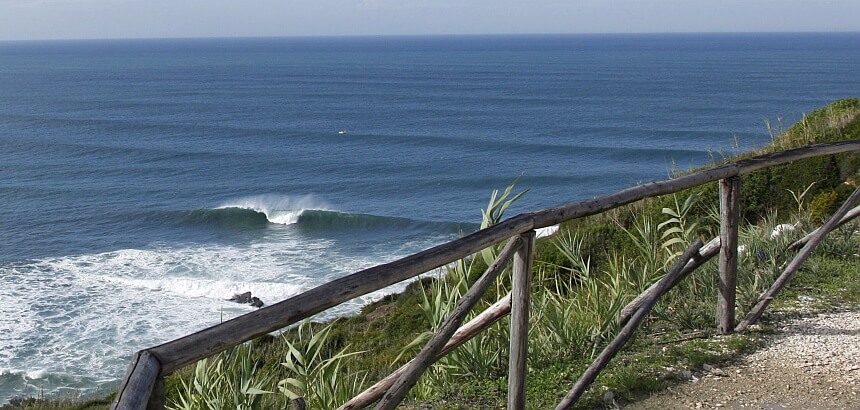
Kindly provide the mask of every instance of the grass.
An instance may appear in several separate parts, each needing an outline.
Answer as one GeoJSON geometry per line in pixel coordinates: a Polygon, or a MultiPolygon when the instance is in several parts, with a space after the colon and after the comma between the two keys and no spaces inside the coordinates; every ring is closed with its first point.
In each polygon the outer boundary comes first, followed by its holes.
{"type": "MultiPolygon", "coordinates": [[[[536,248],[527,399],[529,408],[551,408],[563,397],[596,354],[618,332],[617,310],[659,277],[693,238],[711,239],[718,231],[716,183],[673,195],[645,200],[605,213],[565,223],[556,238],[539,240],[536,248]]],[[[306,323],[279,336],[268,336],[176,373],[166,380],[167,401],[177,408],[284,407],[297,394],[308,398],[314,408],[327,408],[399,367],[417,350],[404,349],[439,324],[469,283],[481,273],[492,255],[485,252],[428,278],[415,281],[402,292],[369,305],[356,315],[324,324],[306,323]]],[[[607,391],[620,404],[678,383],[682,371],[730,362],[759,347],[771,330],[767,321],[784,315],[860,306],[860,228],[855,224],[834,231],[774,303],[760,330],[741,335],[713,336],[717,273],[715,261],[705,265],[662,299],[641,329],[600,376],[576,406],[583,408],[603,407],[607,391]]],[[[857,183],[860,154],[809,160],[744,176],[741,183],[743,216],[749,223],[741,229],[741,240],[747,249],[741,256],[738,302],[740,318],[791,257],[784,249],[791,240],[812,229],[846,197],[857,183]],[[798,228],[776,239],[769,238],[774,226],[788,221],[798,228]]],[[[433,366],[409,396],[406,408],[503,408],[506,402],[507,319],[502,320],[485,333],[433,366]]],[[[744,156],[820,142],[860,138],[860,100],[848,98],[812,113],[774,138],[770,147],[744,156]]],[[[508,189],[501,196],[495,192],[484,214],[484,225],[500,221],[503,211],[519,196],[508,189]]],[[[27,399],[0,409],[94,408],[85,402],[63,403],[27,399]]],[[[478,312],[508,290],[506,274],[479,305],[478,312]]]]}

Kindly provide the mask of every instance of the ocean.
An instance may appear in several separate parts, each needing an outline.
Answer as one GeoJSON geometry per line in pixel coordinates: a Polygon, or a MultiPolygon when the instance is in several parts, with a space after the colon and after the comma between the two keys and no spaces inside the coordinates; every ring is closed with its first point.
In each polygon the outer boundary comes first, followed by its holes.
{"type": "MultiPolygon", "coordinates": [[[[491,193],[517,180],[517,190],[529,190],[507,216],[601,195],[767,144],[771,139],[766,123],[777,131],[836,99],[860,96],[860,34],[707,34],[278,38],[0,42],[0,404],[18,396],[104,392],[116,386],[134,352],[254,310],[225,300],[247,290],[270,304],[359,269],[390,261],[475,230],[491,193]]],[[[345,314],[382,295],[375,292],[327,314],[345,314]]]]}

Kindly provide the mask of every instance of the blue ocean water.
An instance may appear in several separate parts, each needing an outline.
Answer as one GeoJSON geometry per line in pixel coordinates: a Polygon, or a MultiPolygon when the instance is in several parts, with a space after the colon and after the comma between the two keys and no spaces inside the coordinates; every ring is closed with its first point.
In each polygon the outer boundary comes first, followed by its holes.
{"type": "MultiPolygon", "coordinates": [[[[112,387],[123,374],[131,353],[253,310],[224,301],[234,293],[251,291],[266,301],[275,302],[336,277],[429,247],[474,229],[491,191],[519,177],[518,188],[530,190],[510,212],[532,211],[667,177],[672,169],[685,169],[770,142],[766,121],[779,128],[836,99],[860,96],[860,33],[825,34],[597,35],[61,41],[0,43],[0,404],[14,396],[112,387]]],[[[379,294],[346,305],[340,312],[355,308],[379,294]]]]}

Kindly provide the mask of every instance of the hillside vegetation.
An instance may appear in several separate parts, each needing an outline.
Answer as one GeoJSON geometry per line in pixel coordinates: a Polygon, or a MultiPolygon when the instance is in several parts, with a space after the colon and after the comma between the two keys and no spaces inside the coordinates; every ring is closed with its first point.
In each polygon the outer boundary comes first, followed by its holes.
{"type": "MultiPolygon", "coordinates": [[[[554,407],[597,354],[619,332],[618,311],[634,297],[664,275],[686,246],[697,238],[706,242],[719,233],[717,185],[711,184],[680,193],[642,201],[598,215],[565,223],[555,236],[537,241],[531,319],[527,407],[538,409],[554,407]]],[[[480,254],[410,284],[404,292],[385,297],[355,315],[326,323],[306,322],[279,335],[264,337],[181,371],[167,379],[167,407],[181,409],[289,408],[291,399],[302,396],[312,408],[334,408],[412,358],[488,263],[480,254]]],[[[769,331],[767,315],[760,330],[740,335],[714,337],[718,268],[713,260],[690,276],[660,301],[640,330],[578,403],[581,408],[604,407],[604,399],[623,403],[675,383],[684,370],[731,360],[754,349],[769,331]]],[[[760,171],[741,177],[743,225],[739,234],[745,250],[739,255],[738,316],[742,317],[793,256],[787,245],[819,226],[857,187],[860,153],[811,159],[760,171]],[[788,223],[794,228],[772,236],[775,226],[788,223]]],[[[404,404],[406,408],[498,408],[506,406],[508,325],[505,318],[434,365],[417,384],[404,404]]],[[[796,308],[802,294],[806,311],[828,309],[860,301],[860,238],[856,221],[831,233],[787,291],[772,306],[783,311],[796,308]]],[[[817,143],[860,138],[860,99],[844,99],[816,111],[784,131],[773,129],[773,142],[760,150],[725,158],[721,162],[817,143]]],[[[472,318],[509,291],[508,272],[478,305],[472,318]]],[[[11,408],[71,408],[33,399],[14,402],[11,408]]],[[[497,196],[488,209],[514,199],[514,189],[497,196]]],[[[500,212],[487,212],[485,225],[502,216],[500,212]]],[[[78,408],[97,408],[104,403],[78,403],[78,408]]]]}

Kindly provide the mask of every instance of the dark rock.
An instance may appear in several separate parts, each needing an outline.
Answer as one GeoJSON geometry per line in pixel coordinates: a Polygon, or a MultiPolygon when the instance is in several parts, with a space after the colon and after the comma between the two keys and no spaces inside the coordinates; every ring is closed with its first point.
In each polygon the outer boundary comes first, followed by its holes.
{"type": "Polygon", "coordinates": [[[252,292],[246,292],[241,294],[236,294],[228,300],[234,302],[242,304],[248,304],[255,307],[259,308],[265,305],[258,297],[252,296],[252,292]]]}
{"type": "Polygon", "coordinates": [[[240,294],[236,294],[231,298],[228,300],[238,303],[242,304],[246,304],[251,303],[252,299],[252,295],[251,292],[247,292],[240,294]]]}

